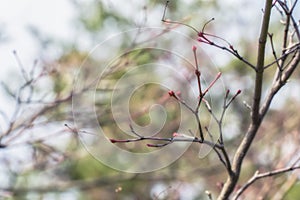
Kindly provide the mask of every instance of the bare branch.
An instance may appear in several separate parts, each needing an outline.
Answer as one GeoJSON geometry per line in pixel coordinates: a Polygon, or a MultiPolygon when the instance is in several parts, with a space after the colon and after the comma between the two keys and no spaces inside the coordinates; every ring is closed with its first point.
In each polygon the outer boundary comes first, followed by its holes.
{"type": "Polygon", "coordinates": [[[242,164],[245,157],[250,147],[260,125],[262,119],[259,113],[262,89],[263,77],[264,68],[265,52],[265,47],[268,31],[271,12],[272,6],[272,0],[265,0],[265,6],[262,25],[259,40],[258,53],[256,69],[256,76],[254,94],[253,102],[252,107],[252,121],[249,127],[247,132],[239,146],[234,156],[232,165],[232,169],[233,173],[228,177],[226,182],[217,200],[227,200],[234,189],[239,178],[242,164]]]}
{"type": "Polygon", "coordinates": [[[113,143],[126,143],[142,141],[160,141],[165,142],[167,143],[160,144],[157,146],[157,144],[150,144],[146,146],[152,147],[161,147],[166,145],[164,144],[168,144],[176,142],[184,142],[201,143],[206,144],[212,147],[214,147],[214,146],[220,149],[222,148],[222,145],[216,144],[215,144],[212,142],[205,140],[202,141],[202,140],[196,137],[192,137],[191,136],[187,137],[172,137],[168,138],[154,137],[141,137],[130,139],[111,139],[109,140],[113,143]]]}
{"type": "Polygon", "coordinates": [[[242,194],[248,188],[258,180],[263,178],[270,177],[277,175],[278,175],[291,171],[298,169],[300,169],[300,166],[292,166],[288,167],[271,171],[263,173],[259,173],[259,171],[256,171],[254,175],[248,180],[246,184],[245,184],[238,190],[233,198],[233,200],[237,200],[242,194]]]}
{"type": "Polygon", "coordinates": [[[27,193],[37,193],[58,192],[63,192],[69,189],[76,188],[82,190],[86,190],[97,187],[111,185],[109,184],[116,183],[129,182],[134,180],[138,181],[153,180],[151,181],[160,180],[170,180],[173,178],[164,176],[151,178],[139,177],[137,176],[139,175],[126,175],[126,176],[118,174],[118,175],[106,177],[102,177],[98,179],[90,180],[83,180],[68,182],[57,183],[53,185],[45,186],[29,187],[31,188],[23,187],[14,187],[0,188],[0,190],[5,191],[12,192],[14,196],[15,195],[23,195],[27,193]]]}

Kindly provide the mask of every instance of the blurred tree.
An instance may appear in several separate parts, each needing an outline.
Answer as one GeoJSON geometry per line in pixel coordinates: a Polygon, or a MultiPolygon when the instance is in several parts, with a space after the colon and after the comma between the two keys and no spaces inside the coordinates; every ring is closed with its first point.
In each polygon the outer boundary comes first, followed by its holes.
{"type": "MultiPolygon", "coordinates": [[[[78,37],[74,43],[54,42],[31,27],[31,33],[37,36],[45,50],[48,45],[58,45],[62,50],[57,60],[42,60],[43,63],[35,65],[30,72],[25,71],[19,61],[22,82],[16,90],[8,84],[2,84],[9,97],[16,104],[12,117],[3,117],[6,121],[6,125],[2,127],[0,138],[1,155],[15,155],[2,157],[2,161],[7,163],[7,184],[1,188],[2,196],[11,199],[60,199],[70,195],[72,199],[214,199],[220,194],[219,199],[227,199],[229,194],[240,195],[244,199],[294,199],[298,196],[299,173],[291,167],[299,168],[299,94],[299,58],[299,28],[294,15],[299,6],[296,0],[290,5],[284,1],[266,1],[273,13],[269,28],[265,25],[268,42],[264,65],[254,64],[263,53],[257,52],[258,43],[257,39],[260,26],[257,20],[253,20],[254,12],[259,13],[263,3],[215,1],[172,1],[167,9],[166,23],[161,23],[165,2],[155,1],[86,1],[72,0],[77,14],[74,24],[78,37]],[[223,152],[217,154],[213,151],[200,160],[200,142],[191,144],[181,157],[169,166],[163,169],[146,173],[127,174],[107,166],[86,151],[89,145],[95,146],[101,151],[109,151],[92,139],[100,126],[106,137],[121,141],[132,137],[139,138],[139,127],[133,126],[131,135],[122,134],[124,127],[129,129],[133,122],[140,126],[160,125],[163,113],[151,106],[155,104],[164,108],[166,116],[166,121],[155,138],[172,138],[182,123],[188,124],[191,132],[196,133],[198,129],[193,115],[188,108],[181,109],[184,103],[194,105],[197,99],[191,100],[193,91],[198,91],[192,47],[197,44],[198,63],[200,67],[202,88],[206,88],[216,75],[216,71],[222,71],[222,79],[226,88],[231,90],[228,98],[234,96],[235,91],[242,90],[242,94],[232,102],[223,123],[214,120],[214,115],[202,104],[200,108],[200,118],[206,134],[204,138],[215,137],[215,142],[223,152]],[[270,97],[269,91],[277,93],[277,89],[271,88],[277,74],[290,72],[294,74],[274,99],[274,103],[259,128],[255,139],[244,160],[241,173],[232,167],[231,175],[229,163],[234,164],[234,155],[253,124],[259,126],[261,122],[253,118],[255,104],[251,104],[257,92],[252,92],[258,87],[256,81],[260,71],[264,72],[262,83],[262,103],[270,97]],[[113,97],[130,87],[143,82],[130,97],[129,109],[131,120],[125,114],[120,118],[121,126],[115,120],[115,114],[111,107],[113,97]],[[216,21],[208,23],[202,33],[208,34],[201,38],[201,34],[197,34],[189,27],[193,27],[200,32],[204,24],[214,17],[216,21]],[[276,169],[285,169],[290,172],[276,177],[272,173],[276,169]],[[260,181],[256,176],[258,171],[271,173],[260,181]],[[166,64],[183,77],[174,77],[172,70],[161,70],[166,64]],[[128,74],[126,85],[115,86],[128,74]],[[175,96],[168,96],[169,87],[174,88],[175,96]],[[223,141],[217,138],[219,129],[223,132],[223,141]],[[293,69],[288,69],[292,62],[297,62],[293,69]],[[248,189],[247,183],[252,177],[253,181],[248,189]],[[276,41],[283,37],[283,45],[276,41]],[[225,161],[224,155],[229,155],[229,161],[225,161]],[[92,119],[96,114],[97,123],[92,119]],[[135,72],[137,65],[141,71],[135,72]],[[178,93],[179,88],[186,88],[178,93]],[[227,163],[225,167],[220,160],[227,163]],[[173,20],[178,23],[167,23],[173,20]],[[277,22],[284,20],[283,25],[277,22]],[[93,51],[88,51],[98,45],[93,51]],[[221,67],[216,69],[215,64],[221,67]],[[228,180],[224,187],[228,175],[228,180]]],[[[205,98],[216,116],[220,116],[226,91],[216,82],[205,98]]],[[[119,149],[136,153],[148,153],[158,151],[146,145],[160,145],[162,141],[114,142],[119,149]]],[[[110,159],[125,162],[124,158],[111,152],[110,159]]],[[[162,162],[170,156],[162,153],[156,162],[162,162]]],[[[117,105],[122,105],[122,96],[115,96],[117,105]]],[[[263,11],[262,16],[268,15],[266,6],[263,11]]],[[[263,119],[265,113],[257,116],[263,119]]],[[[279,77],[284,80],[288,75],[279,77]]]]}

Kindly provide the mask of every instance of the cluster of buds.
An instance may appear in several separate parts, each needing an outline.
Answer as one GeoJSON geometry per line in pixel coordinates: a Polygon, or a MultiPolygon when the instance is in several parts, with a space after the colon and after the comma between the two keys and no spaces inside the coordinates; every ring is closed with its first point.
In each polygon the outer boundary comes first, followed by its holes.
{"type": "MultiPolygon", "coordinates": [[[[201,123],[198,114],[200,107],[201,102],[204,102],[206,107],[211,114],[212,112],[211,106],[208,101],[204,97],[210,90],[221,76],[221,72],[218,73],[205,90],[202,90],[201,79],[201,72],[199,68],[197,56],[197,46],[193,45],[192,50],[194,55],[195,63],[195,69],[194,73],[196,77],[198,86],[199,93],[198,98],[198,104],[196,108],[193,108],[184,101],[181,97],[180,91],[175,93],[172,89],[168,91],[168,95],[176,100],[187,108],[196,116],[198,123],[200,138],[200,142],[205,142],[204,139],[201,123]]],[[[165,18],[166,9],[169,1],[167,1],[162,20],[164,23],[171,24],[185,25],[186,26],[197,32],[197,41],[218,47],[223,49],[229,51],[235,55],[239,56],[233,46],[228,42],[222,38],[219,37],[212,34],[208,34],[204,32],[204,29],[207,24],[214,20],[213,18],[207,22],[204,26],[201,31],[199,31],[193,27],[189,25],[179,22],[175,22],[165,18]],[[223,47],[216,44],[210,39],[211,37],[220,39],[224,41],[228,44],[228,47],[223,47]]],[[[195,137],[177,132],[173,133],[172,138],[149,138],[143,137],[133,132],[139,137],[135,139],[120,140],[114,139],[110,139],[111,143],[116,143],[133,142],[143,140],[159,140],[166,141],[166,143],[160,144],[147,144],[148,147],[162,147],[167,145],[171,143],[178,138],[188,139],[193,140],[195,137]]],[[[241,92],[239,89],[234,96],[228,101],[229,90],[227,90],[225,97],[224,106],[225,110],[229,105],[241,92]]]]}

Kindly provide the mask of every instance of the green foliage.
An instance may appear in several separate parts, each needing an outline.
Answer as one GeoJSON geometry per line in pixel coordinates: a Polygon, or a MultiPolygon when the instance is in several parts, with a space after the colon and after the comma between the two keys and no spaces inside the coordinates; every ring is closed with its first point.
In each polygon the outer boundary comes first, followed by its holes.
{"type": "Polygon", "coordinates": [[[287,200],[294,200],[299,198],[300,196],[300,181],[299,181],[297,182],[293,185],[293,186],[288,192],[285,196],[284,199],[287,200]]]}
{"type": "Polygon", "coordinates": [[[95,33],[100,31],[105,23],[105,21],[113,20],[122,26],[128,23],[126,19],[121,16],[117,13],[112,12],[109,10],[104,6],[102,1],[94,0],[93,0],[89,2],[85,2],[73,1],[74,5],[78,8],[78,20],[79,24],[83,26],[89,34],[90,33],[95,33]]]}
{"type": "Polygon", "coordinates": [[[105,177],[110,175],[115,174],[115,171],[108,167],[104,165],[100,162],[90,155],[87,156],[77,160],[73,160],[69,166],[67,171],[69,174],[71,179],[78,180],[85,180],[95,178],[105,177]]]}
{"type": "Polygon", "coordinates": [[[54,79],[54,83],[53,90],[55,93],[59,95],[67,86],[67,84],[65,80],[61,74],[57,74],[54,79]]]}

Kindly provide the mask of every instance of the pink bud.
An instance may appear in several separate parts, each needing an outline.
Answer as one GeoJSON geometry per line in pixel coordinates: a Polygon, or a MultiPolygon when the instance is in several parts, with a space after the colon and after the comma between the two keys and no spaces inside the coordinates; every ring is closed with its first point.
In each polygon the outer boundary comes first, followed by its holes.
{"type": "Polygon", "coordinates": [[[229,88],[228,90],[227,88],[226,95],[227,97],[230,92],[229,88]]]}
{"type": "Polygon", "coordinates": [[[168,91],[169,96],[172,97],[174,97],[177,101],[178,99],[178,98],[175,94],[173,90],[169,90],[171,91],[168,91]]]}
{"type": "Polygon", "coordinates": [[[171,24],[171,20],[170,19],[166,19],[163,21],[167,24],[171,24]]]}
{"type": "Polygon", "coordinates": [[[171,91],[168,91],[169,96],[174,97],[175,95],[174,91],[170,90],[171,91]]]}
{"type": "Polygon", "coordinates": [[[204,40],[200,37],[198,37],[197,41],[202,42],[207,42],[204,40]]]}
{"type": "Polygon", "coordinates": [[[203,32],[199,32],[198,35],[199,37],[203,37],[204,36],[203,32]]]}
{"type": "Polygon", "coordinates": [[[174,132],[173,135],[173,137],[177,137],[181,136],[181,134],[174,132]]]}
{"type": "Polygon", "coordinates": [[[112,139],[108,139],[113,143],[125,143],[130,142],[128,140],[124,140],[112,139]]]}
{"type": "Polygon", "coordinates": [[[197,49],[197,48],[194,44],[192,47],[193,52],[194,51],[198,50],[197,49]]]}

